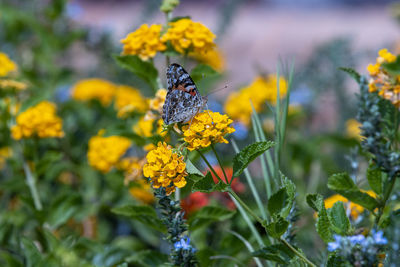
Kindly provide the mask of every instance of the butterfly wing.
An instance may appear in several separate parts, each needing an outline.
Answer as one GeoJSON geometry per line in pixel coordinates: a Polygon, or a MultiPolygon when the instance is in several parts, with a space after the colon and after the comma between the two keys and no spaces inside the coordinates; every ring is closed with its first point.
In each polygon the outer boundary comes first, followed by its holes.
{"type": "Polygon", "coordinates": [[[188,73],[178,64],[172,63],[167,70],[167,79],[168,91],[163,108],[163,114],[162,116],[164,121],[167,125],[178,122],[186,122],[196,115],[205,104],[205,100],[199,93],[195,84],[188,73]]]}

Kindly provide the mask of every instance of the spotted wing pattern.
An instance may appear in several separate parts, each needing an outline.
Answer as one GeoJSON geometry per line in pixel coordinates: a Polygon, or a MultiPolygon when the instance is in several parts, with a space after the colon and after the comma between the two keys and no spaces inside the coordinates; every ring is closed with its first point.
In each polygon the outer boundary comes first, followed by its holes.
{"type": "Polygon", "coordinates": [[[207,101],[206,99],[199,94],[195,84],[188,73],[178,64],[172,63],[167,70],[167,77],[168,91],[164,105],[162,118],[167,125],[178,122],[182,122],[184,123],[189,121],[203,108],[207,101]]]}

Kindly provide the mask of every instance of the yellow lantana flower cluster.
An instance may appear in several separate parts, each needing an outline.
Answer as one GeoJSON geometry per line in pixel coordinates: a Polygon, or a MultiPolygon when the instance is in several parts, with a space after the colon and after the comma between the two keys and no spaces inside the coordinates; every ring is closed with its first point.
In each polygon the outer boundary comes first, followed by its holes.
{"type": "Polygon", "coordinates": [[[148,24],[143,24],[135,31],[128,34],[125,39],[121,40],[121,43],[124,44],[122,55],[137,55],[143,60],[147,60],[154,57],[158,51],[163,51],[166,49],[166,45],[161,41],[160,37],[160,33],[162,29],[162,25],[155,24],[149,27],[148,24]]]}
{"type": "MultiPolygon", "coordinates": [[[[133,131],[140,136],[145,137],[149,137],[153,136],[153,131],[155,119],[150,118],[146,118],[146,116],[139,118],[138,124],[137,122],[133,127],[133,131]]],[[[163,132],[163,121],[164,120],[161,119],[157,120],[157,134],[162,135],[160,136],[165,136],[167,132],[163,132]]]]}
{"type": "Polygon", "coordinates": [[[17,124],[12,127],[11,130],[12,137],[17,140],[24,138],[28,138],[36,135],[40,138],[59,137],[63,137],[64,133],[62,129],[62,119],[56,115],[56,105],[53,103],[47,101],[43,101],[38,104],[34,106],[29,108],[25,111],[19,114],[16,119],[17,124]]]}
{"type": "Polygon", "coordinates": [[[146,204],[151,204],[154,202],[155,198],[150,185],[146,180],[142,179],[137,181],[135,186],[131,187],[129,190],[130,194],[136,199],[146,204]]]}
{"type": "Polygon", "coordinates": [[[386,72],[382,65],[382,64],[387,63],[392,63],[396,61],[397,57],[391,53],[385,48],[380,50],[375,64],[370,64],[367,66],[367,70],[371,77],[369,83],[369,92],[377,92],[382,97],[391,101],[396,107],[400,108],[400,75],[394,76],[386,72]]]}
{"type": "Polygon", "coordinates": [[[122,85],[117,88],[115,96],[115,107],[118,111],[118,117],[124,117],[128,113],[135,111],[142,113],[144,113],[148,110],[148,106],[149,101],[143,97],[139,90],[126,85],[122,85]]]}
{"type": "MultiPolygon", "coordinates": [[[[277,79],[276,75],[270,75],[266,77],[259,76],[255,78],[253,82],[248,86],[242,89],[238,92],[235,92],[230,95],[227,100],[224,107],[225,111],[232,119],[237,120],[241,122],[246,125],[249,125],[252,111],[251,104],[252,103],[256,111],[259,112],[261,111],[266,101],[270,102],[271,104],[275,104],[277,99],[277,79]]],[[[286,95],[287,91],[287,84],[286,80],[281,76],[279,80],[280,97],[282,98],[286,95]]]]}
{"type": "MultiPolygon", "coordinates": [[[[353,220],[357,219],[360,214],[364,211],[363,207],[359,205],[349,201],[348,199],[338,194],[336,194],[331,196],[324,200],[325,207],[326,209],[331,208],[332,208],[335,203],[339,201],[343,202],[344,205],[346,210],[348,210],[350,216],[353,220]]],[[[366,193],[372,197],[375,198],[376,196],[375,192],[371,191],[365,191],[365,193],[366,193]]]]}
{"type": "Polygon", "coordinates": [[[0,89],[13,89],[17,91],[22,91],[26,89],[28,84],[14,80],[8,79],[1,79],[0,82],[0,89]]]}
{"type": "Polygon", "coordinates": [[[3,77],[8,75],[9,73],[17,70],[17,65],[9,58],[7,54],[0,52],[0,77],[3,77]]]}
{"type": "Polygon", "coordinates": [[[215,46],[214,40],[216,37],[207,27],[202,24],[198,22],[194,22],[190,19],[181,19],[177,21],[169,23],[169,27],[167,31],[160,39],[164,42],[170,41],[171,44],[176,51],[182,54],[186,54],[192,52],[199,54],[203,54],[208,52],[212,50],[215,46]]]}
{"type": "Polygon", "coordinates": [[[89,164],[94,168],[104,173],[106,173],[110,171],[112,167],[116,166],[120,159],[126,152],[128,150],[132,143],[128,138],[119,136],[113,136],[105,137],[98,135],[93,137],[89,141],[89,148],[87,153],[89,164]]]}
{"type": "Polygon", "coordinates": [[[72,98],[76,100],[83,101],[88,101],[94,99],[98,99],[103,106],[108,106],[112,101],[114,96],[117,89],[116,85],[108,81],[102,79],[96,78],[86,79],[80,81],[74,85],[71,92],[72,98]]]}
{"type": "Polygon", "coordinates": [[[214,69],[218,71],[223,71],[225,67],[225,63],[224,58],[220,50],[216,48],[215,48],[205,53],[189,53],[189,57],[193,58],[199,62],[202,63],[206,64],[210,66],[214,69]]]}
{"type": "Polygon", "coordinates": [[[193,119],[191,125],[187,125],[182,128],[184,133],[184,141],[188,143],[188,150],[192,151],[198,149],[207,147],[215,143],[228,143],[228,141],[223,137],[227,134],[233,133],[235,130],[234,128],[229,126],[233,121],[226,115],[221,115],[220,113],[207,110],[203,112],[196,115],[193,119]]]}
{"type": "Polygon", "coordinates": [[[124,171],[124,184],[127,185],[132,181],[136,181],[140,179],[139,178],[143,177],[142,170],[143,166],[145,163],[145,159],[140,159],[136,157],[125,157],[118,162],[117,167],[119,169],[124,171]]]}
{"type": "Polygon", "coordinates": [[[172,150],[172,147],[164,142],[159,142],[156,148],[149,151],[146,157],[147,161],[143,168],[143,172],[144,176],[150,178],[152,183],[153,188],[158,188],[163,187],[166,189],[166,193],[170,194],[175,191],[176,187],[181,188],[185,186],[186,182],[185,178],[187,175],[186,169],[186,164],[184,161],[182,156],[172,150]]]}

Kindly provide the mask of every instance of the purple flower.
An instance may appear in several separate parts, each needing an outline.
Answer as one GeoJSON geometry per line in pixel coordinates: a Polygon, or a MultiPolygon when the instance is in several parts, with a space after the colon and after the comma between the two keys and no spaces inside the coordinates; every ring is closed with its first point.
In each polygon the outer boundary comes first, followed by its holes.
{"type": "Polygon", "coordinates": [[[350,242],[353,246],[357,244],[361,244],[365,239],[365,236],[361,234],[360,235],[356,235],[349,237],[349,240],[350,242]]]}
{"type": "Polygon", "coordinates": [[[389,242],[388,241],[383,235],[383,231],[374,232],[376,231],[374,229],[372,232],[372,236],[376,244],[381,245],[385,245],[389,242]]]}
{"type": "Polygon", "coordinates": [[[332,251],[331,252],[339,248],[340,248],[340,242],[342,238],[340,235],[334,235],[334,237],[335,241],[333,242],[329,242],[328,244],[328,248],[327,246],[328,251],[332,251]]]}

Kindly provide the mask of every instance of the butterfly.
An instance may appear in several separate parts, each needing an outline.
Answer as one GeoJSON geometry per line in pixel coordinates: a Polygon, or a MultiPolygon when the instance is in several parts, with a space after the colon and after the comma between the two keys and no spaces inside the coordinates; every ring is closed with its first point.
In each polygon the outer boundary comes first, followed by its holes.
{"type": "Polygon", "coordinates": [[[168,68],[166,72],[168,89],[165,101],[163,107],[163,112],[162,116],[163,120],[166,125],[179,122],[185,123],[190,121],[196,114],[200,112],[207,103],[207,97],[201,96],[195,84],[189,74],[179,64],[173,63],[168,68]]]}

